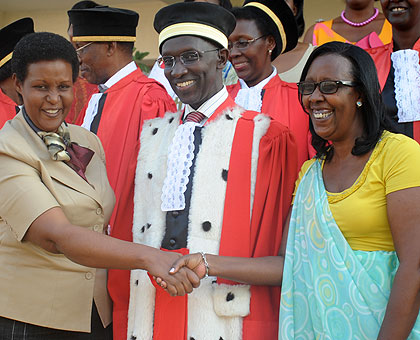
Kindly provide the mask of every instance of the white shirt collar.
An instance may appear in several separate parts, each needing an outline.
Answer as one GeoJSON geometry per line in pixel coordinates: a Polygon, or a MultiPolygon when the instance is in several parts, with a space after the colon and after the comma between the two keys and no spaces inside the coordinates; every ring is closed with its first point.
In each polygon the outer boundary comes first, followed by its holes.
{"type": "Polygon", "coordinates": [[[273,66],[272,65],[273,72],[266,78],[257,84],[249,88],[245,81],[239,78],[240,86],[241,84],[241,89],[257,89],[262,90],[265,85],[275,76],[277,75],[277,69],[273,66]]]}
{"type": "Polygon", "coordinates": [[[197,111],[203,114],[208,118],[202,121],[200,125],[203,126],[205,122],[209,119],[216,110],[228,97],[228,93],[225,85],[223,88],[213,96],[201,105],[198,109],[193,109],[188,103],[185,107],[183,119],[184,118],[191,112],[193,112],[197,111]]]}
{"type": "Polygon", "coordinates": [[[104,85],[108,88],[112,87],[114,85],[119,81],[136,70],[137,66],[135,62],[133,60],[117,72],[110,78],[106,81],[104,85]]]}
{"type": "Polygon", "coordinates": [[[261,94],[264,87],[269,81],[277,75],[277,70],[273,65],[273,71],[270,76],[269,76],[254,86],[250,87],[246,84],[244,80],[239,79],[240,85],[241,87],[237,94],[235,98],[235,103],[240,106],[247,110],[258,111],[256,112],[261,112],[262,106],[262,98],[261,94]]]}

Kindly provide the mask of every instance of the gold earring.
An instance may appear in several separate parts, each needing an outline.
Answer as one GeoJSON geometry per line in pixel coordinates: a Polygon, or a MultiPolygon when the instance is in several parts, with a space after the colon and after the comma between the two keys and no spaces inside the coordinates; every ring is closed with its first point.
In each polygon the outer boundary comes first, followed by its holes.
{"type": "Polygon", "coordinates": [[[363,106],[361,105],[363,105],[361,101],[360,100],[356,102],[356,106],[359,108],[363,106]]]}
{"type": "Polygon", "coordinates": [[[271,56],[273,50],[269,49],[268,51],[271,56]]]}

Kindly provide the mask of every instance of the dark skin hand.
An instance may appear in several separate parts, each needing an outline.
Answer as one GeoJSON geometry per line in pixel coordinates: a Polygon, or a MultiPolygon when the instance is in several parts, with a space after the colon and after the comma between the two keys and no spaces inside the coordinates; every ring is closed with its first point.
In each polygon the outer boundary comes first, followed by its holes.
{"type": "Polygon", "coordinates": [[[189,293],[201,283],[195,273],[187,268],[175,276],[167,274],[169,269],[174,261],[182,255],[171,252],[164,252],[151,247],[121,240],[71,224],[58,206],[41,214],[31,225],[27,231],[23,240],[25,242],[30,242],[53,254],[62,254],[74,262],[88,267],[129,270],[134,269],[145,269],[152,275],[164,278],[167,283],[167,292],[173,296],[189,293]]]}
{"type": "MultiPolygon", "coordinates": [[[[270,256],[254,258],[234,257],[221,256],[208,254],[205,255],[209,266],[209,276],[215,276],[246,284],[255,285],[259,285],[280,286],[282,282],[283,269],[291,210],[291,208],[286,220],[280,250],[278,256],[270,256]]],[[[195,273],[201,280],[205,275],[206,269],[201,253],[195,253],[186,255],[176,260],[171,269],[169,274],[176,275],[183,268],[187,267],[195,272],[195,273]]],[[[165,288],[167,284],[162,278],[157,277],[156,282],[165,288]]]]}

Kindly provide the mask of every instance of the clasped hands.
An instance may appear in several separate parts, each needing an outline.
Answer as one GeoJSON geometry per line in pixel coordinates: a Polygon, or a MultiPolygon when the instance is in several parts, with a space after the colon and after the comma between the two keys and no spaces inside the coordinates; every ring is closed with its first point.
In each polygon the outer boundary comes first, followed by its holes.
{"type": "Polygon", "coordinates": [[[157,284],[167,291],[171,296],[182,296],[193,291],[193,289],[199,287],[200,281],[206,274],[206,268],[200,253],[190,254],[183,256],[180,253],[160,251],[158,257],[154,259],[154,262],[149,271],[155,280],[157,284]]]}

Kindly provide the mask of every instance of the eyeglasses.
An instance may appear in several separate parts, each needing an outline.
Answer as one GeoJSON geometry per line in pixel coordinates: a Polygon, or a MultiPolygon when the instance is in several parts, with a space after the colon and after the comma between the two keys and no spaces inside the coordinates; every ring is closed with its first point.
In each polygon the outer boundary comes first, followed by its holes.
{"type": "Polygon", "coordinates": [[[301,82],[297,83],[299,93],[302,95],[308,95],[312,94],[315,90],[317,86],[318,86],[321,93],[326,94],[333,94],[337,92],[340,86],[346,86],[353,87],[358,85],[358,82],[348,81],[339,81],[325,80],[327,81],[315,82],[301,82]]]}
{"type": "MultiPolygon", "coordinates": [[[[199,51],[187,51],[179,55],[179,59],[183,65],[188,66],[192,65],[196,63],[200,60],[200,54],[202,54],[210,52],[219,51],[219,49],[211,49],[213,50],[199,51]]],[[[176,57],[172,56],[162,56],[157,59],[158,65],[166,69],[171,69],[175,66],[176,62],[176,57]]]]}
{"type": "Polygon", "coordinates": [[[81,53],[82,51],[83,53],[83,49],[84,49],[94,43],[95,42],[90,42],[76,49],[76,52],[79,57],[80,57],[81,53]]]}
{"type": "Polygon", "coordinates": [[[248,48],[250,45],[251,44],[260,39],[266,36],[267,35],[262,35],[262,36],[255,38],[247,40],[243,40],[243,39],[233,42],[234,43],[230,42],[228,44],[228,49],[230,52],[233,48],[234,47],[240,50],[244,50],[248,48]]]}

